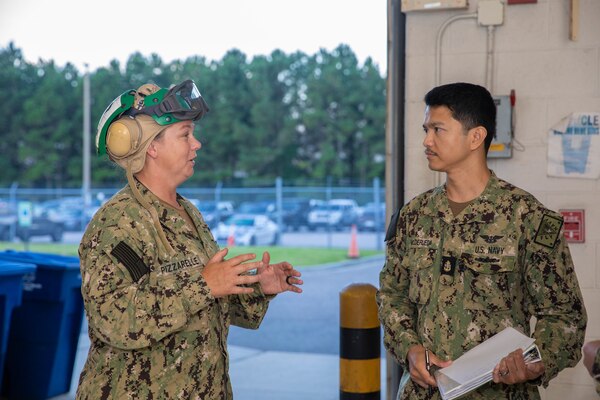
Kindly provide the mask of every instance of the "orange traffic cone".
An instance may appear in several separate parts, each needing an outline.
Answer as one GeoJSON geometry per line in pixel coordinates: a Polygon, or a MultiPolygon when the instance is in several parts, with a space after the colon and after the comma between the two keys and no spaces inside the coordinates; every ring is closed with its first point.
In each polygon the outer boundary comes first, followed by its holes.
{"type": "Polygon", "coordinates": [[[233,224],[230,228],[229,235],[227,239],[227,247],[233,247],[235,244],[235,239],[234,235],[235,227],[233,224]]]}
{"type": "Polygon", "coordinates": [[[351,237],[350,244],[347,256],[349,258],[358,258],[361,256],[360,255],[357,242],[357,229],[355,224],[353,224],[351,228],[351,237]]]}

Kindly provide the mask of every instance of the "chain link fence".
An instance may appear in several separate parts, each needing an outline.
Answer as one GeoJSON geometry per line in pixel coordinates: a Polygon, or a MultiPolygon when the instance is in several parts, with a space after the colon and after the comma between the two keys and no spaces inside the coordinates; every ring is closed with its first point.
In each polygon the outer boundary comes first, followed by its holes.
{"type": "MultiPolygon", "coordinates": [[[[212,187],[179,187],[178,192],[193,202],[200,210],[212,230],[237,214],[263,215],[276,224],[280,232],[299,230],[313,231],[317,230],[334,231],[350,230],[353,225],[361,231],[383,232],[385,223],[385,188],[381,187],[379,179],[374,179],[371,186],[286,186],[282,179],[275,179],[271,185],[256,187],[226,187],[219,183],[212,187]]],[[[59,241],[64,231],[83,231],[98,208],[122,188],[91,188],[87,194],[81,189],[60,189],[20,188],[14,183],[10,188],[0,188],[0,240],[11,241],[17,237],[24,241],[33,236],[50,235],[53,241],[59,241]]]]}

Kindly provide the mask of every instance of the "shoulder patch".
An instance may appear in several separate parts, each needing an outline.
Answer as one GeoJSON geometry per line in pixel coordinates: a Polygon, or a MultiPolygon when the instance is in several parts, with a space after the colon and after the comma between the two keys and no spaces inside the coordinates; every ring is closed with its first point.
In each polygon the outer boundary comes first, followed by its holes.
{"type": "Polygon", "coordinates": [[[112,249],[111,253],[117,260],[123,264],[130,274],[133,281],[136,282],[143,276],[149,273],[150,269],[145,265],[143,261],[132,248],[122,241],[121,241],[112,249]]]}
{"type": "Polygon", "coordinates": [[[553,248],[560,234],[563,223],[563,220],[548,214],[544,214],[536,232],[534,242],[549,248],[553,248]]]}
{"type": "Polygon", "coordinates": [[[395,238],[396,234],[396,229],[399,217],[399,215],[400,209],[398,208],[393,214],[391,218],[389,223],[384,241],[387,242],[395,238]]]}

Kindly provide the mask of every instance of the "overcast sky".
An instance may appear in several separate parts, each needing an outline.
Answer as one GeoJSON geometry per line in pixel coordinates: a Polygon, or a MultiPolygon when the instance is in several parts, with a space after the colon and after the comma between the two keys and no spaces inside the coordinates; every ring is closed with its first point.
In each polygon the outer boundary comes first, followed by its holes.
{"type": "Polygon", "coordinates": [[[219,60],[230,49],[237,48],[248,56],[269,54],[277,48],[289,53],[299,50],[312,55],[321,48],[330,51],[342,43],[350,46],[362,64],[367,57],[372,57],[381,72],[385,73],[387,52],[386,0],[305,0],[301,1],[279,0],[147,0],[138,2],[121,0],[0,0],[0,47],[6,48],[11,41],[22,51],[26,61],[53,60],[61,67],[70,62],[82,71],[86,62],[91,70],[108,65],[113,58],[123,62],[136,50],[146,56],[156,53],[166,62],[195,55],[205,56],[210,60],[219,60]]]}

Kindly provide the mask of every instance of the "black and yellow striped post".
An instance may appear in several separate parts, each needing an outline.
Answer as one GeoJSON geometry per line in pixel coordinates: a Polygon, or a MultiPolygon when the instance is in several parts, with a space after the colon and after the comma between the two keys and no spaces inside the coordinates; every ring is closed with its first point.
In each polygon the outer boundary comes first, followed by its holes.
{"type": "Polygon", "coordinates": [[[340,293],[340,400],[380,400],[380,326],[375,296],[377,289],[369,284],[351,284],[343,289],[340,293]]]}

